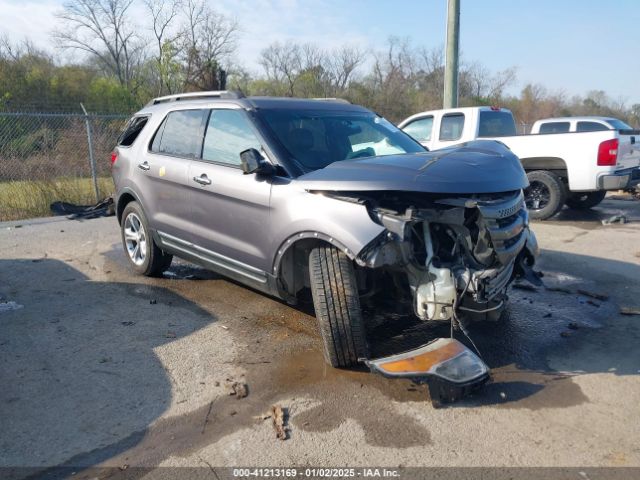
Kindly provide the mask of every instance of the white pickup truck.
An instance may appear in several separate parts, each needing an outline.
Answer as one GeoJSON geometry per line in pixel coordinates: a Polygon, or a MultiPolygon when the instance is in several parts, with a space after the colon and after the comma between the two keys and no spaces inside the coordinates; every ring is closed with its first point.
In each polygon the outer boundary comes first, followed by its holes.
{"type": "Polygon", "coordinates": [[[535,122],[530,135],[516,135],[516,125],[510,110],[493,107],[470,107],[429,111],[416,114],[399,123],[399,127],[429,149],[434,150],[478,139],[498,140],[508,146],[520,159],[529,179],[530,185],[526,192],[526,202],[531,218],[546,219],[556,214],[565,204],[571,208],[582,209],[591,208],[602,201],[607,191],[630,188],[640,183],[640,133],[618,119],[603,117],[573,117],[546,119],[535,122]]]}

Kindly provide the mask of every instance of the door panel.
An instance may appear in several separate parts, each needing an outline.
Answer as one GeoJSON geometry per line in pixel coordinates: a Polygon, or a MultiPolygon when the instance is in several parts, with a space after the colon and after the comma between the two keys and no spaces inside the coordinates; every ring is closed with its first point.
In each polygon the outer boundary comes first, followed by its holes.
{"type": "Polygon", "coordinates": [[[143,192],[145,200],[144,208],[151,224],[151,229],[160,230],[175,236],[184,237],[184,232],[190,229],[190,210],[188,194],[189,184],[189,167],[191,160],[187,159],[147,153],[144,158],[150,170],[146,171],[136,170],[146,177],[146,184],[148,188],[143,192]]]}
{"type": "Polygon", "coordinates": [[[224,264],[228,268],[244,269],[247,276],[255,275],[257,271],[268,271],[270,267],[267,252],[271,235],[269,218],[271,181],[253,174],[245,175],[240,168],[240,152],[249,148],[261,149],[261,143],[245,112],[237,109],[216,109],[211,111],[205,136],[202,160],[193,160],[189,168],[191,213],[193,221],[192,241],[203,254],[209,256],[211,261],[224,264]]]}
{"type": "Polygon", "coordinates": [[[135,167],[138,175],[144,177],[145,189],[143,193],[145,200],[144,207],[153,228],[179,238],[187,237],[192,225],[189,201],[189,168],[192,158],[199,157],[202,144],[204,127],[208,111],[204,109],[188,109],[169,112],[153,137],[149,150],[142,155],[143,161],[135,167]]]}
{"type": "Polygon", "coordinates": [[[260,179],[255,175],[246,175],[238,168],[199,161],[192,161],[189,172],[190,182],[191,213],[193,221],[192,242],[196,245],[207,250],[261,270],[269,270],[266,248],[271,236],[269,218],[271,184],[268,180],[260,179]],[[194,179],[206,178],[212,183],[208,184],[197,183],[194,179]]]}

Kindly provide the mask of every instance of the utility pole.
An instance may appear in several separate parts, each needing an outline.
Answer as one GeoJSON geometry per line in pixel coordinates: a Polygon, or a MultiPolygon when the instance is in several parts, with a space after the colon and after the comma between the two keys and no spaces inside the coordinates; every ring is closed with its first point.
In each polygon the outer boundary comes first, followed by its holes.
{"type": "Polygon", "coordinates": [[[444,83],[444,89],[443,108],[456,108],[458,105],[458,80],[459,58],[459,39],[460,17],[460,0],[448,0],[446,39],[446,53],[444,83]]]}

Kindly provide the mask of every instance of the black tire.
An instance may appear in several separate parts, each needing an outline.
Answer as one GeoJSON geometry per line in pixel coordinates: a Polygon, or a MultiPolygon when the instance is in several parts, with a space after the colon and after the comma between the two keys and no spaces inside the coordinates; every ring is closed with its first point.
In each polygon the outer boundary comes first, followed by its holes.
{"type": "Polygon", "coordinates": [[[137,202],[133,201],[126,205],[121,218],[121,236],[126,256],[132,269],[138,274],[153,277],[161,276],[163,272],[167,270],[171,264],[173,256],[162,251],[155,243],[144,212],[140,205],[137,202]],[[139,235],[137,239],[132,238],[134,231],[131,227],[137,224],[139,222],[139,228],[143,235],[144,239],[139,235]],[[140,256],[134,254],[136,244],[139,249],[140,256]]]}
{"type": "Polygon", "coordinates": [[[567,198],[566,203],[568,207],[573,209],[584,210],[592,208],[596,206],[602,202],[606,195],[606,191],[602,190],[601,191],[585,192],[580,192],[572,194],[567,198]]]}
{"type": "Polygon", "coordinates": [[[354,268],[350,259],[343,253],[333,246],[324,246],[312,249],[309,258],[309,266],[310,282],[315,312],[323,342],[325,360],[334,367],[349,367],[357,364],[359,359],[366,358],[368,352],[354,268]]]}
{"type": "Polygon", "coordinates": [[[558,213],[562,208],[565,203],[567,196],[567,189],[561,178],[551,172],[542,170],[538,170],[527,173],[530,185],[525,190],[525,202],[531,218],[542,220],[548,219],[558,213]]]}

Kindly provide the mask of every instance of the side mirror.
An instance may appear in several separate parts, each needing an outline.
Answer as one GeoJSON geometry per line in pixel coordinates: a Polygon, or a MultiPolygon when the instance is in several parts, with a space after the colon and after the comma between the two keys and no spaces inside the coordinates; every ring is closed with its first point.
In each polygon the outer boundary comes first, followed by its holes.
{"type": "Polygon", "coordinates": [[[273,175],[275,172],[275,167],[261,155],[259,151],[254,148],[250,148],[240,153],[241,167],[244,174],[250,174],[273,175]]]}

